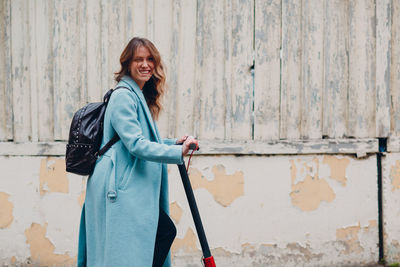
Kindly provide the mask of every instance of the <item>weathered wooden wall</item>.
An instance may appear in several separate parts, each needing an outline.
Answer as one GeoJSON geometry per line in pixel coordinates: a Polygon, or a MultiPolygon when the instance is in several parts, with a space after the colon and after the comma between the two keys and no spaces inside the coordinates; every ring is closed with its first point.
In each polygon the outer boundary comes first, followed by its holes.
{"type": "Polygon", "coordinates": [[[70,120],[75,110],[86,102],[100,100],[103,93],[114,85],[113,72],[117,71],[119,54],[132,36],[144,36],[152,40],[160,50],[167,67],[169,82],[169,91],[165,98],[165,111],[158,124],[164,136],[176,136],[186,133],[192,133],[200,138],[225,141],[236,140],[261,140],[343,138],[374,138],[400,135],[400,1],[388,0],[301,0],[254,0],[250,1],[212,0],[116,0],[110,1],[86,0],[52,1],[0,0],[0,141],[29,142],[42,142],[67,140],[70,120]]]}

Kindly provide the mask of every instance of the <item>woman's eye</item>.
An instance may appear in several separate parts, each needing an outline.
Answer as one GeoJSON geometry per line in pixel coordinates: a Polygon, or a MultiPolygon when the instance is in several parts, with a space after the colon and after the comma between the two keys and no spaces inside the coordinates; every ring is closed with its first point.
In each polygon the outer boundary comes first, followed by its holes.
{"type": "Polygon", "coordinates": [[[151,57],[147,59],[150,61],[154,61],[154,59],[155,58],[151,57]]]}

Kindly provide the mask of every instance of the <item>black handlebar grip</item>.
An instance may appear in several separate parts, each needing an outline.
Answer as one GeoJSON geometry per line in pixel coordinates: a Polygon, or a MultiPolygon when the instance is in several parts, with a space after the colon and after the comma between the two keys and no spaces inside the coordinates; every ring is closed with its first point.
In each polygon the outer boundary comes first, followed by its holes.
{"type": "Polygon", "coordinates": [[[193,143],[189,145],[189,149],[194,150],[196,149],[196,144],[193,143]]]}
{"type": "MultiPolygon", "coordinates": [[[[193,143],[189,145],[189,149],[192,150],[196,150],[196,144],[193,143]]],[[[179,143],[176,144],[178,145],[183,145],[183,143],[181,142],[179,143]]],[[[199,147],[198,146],[197,150],[201,149],[199,147]]]]}

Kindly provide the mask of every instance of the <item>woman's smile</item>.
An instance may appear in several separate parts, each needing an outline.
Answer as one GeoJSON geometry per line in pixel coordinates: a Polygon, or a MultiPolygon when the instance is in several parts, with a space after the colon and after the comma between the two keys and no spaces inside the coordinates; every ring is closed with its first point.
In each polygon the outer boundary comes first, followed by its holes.
{"type": "Polygon", "coordinates": [[[132,61],[130,68],[130,72],[131,76],[135,81],[141,89],[142,89],[145,83],[150,79],[153,74],[154,70],[154,59],[147,47],[141,46],[137,49],[134,59],[132,61]]]}

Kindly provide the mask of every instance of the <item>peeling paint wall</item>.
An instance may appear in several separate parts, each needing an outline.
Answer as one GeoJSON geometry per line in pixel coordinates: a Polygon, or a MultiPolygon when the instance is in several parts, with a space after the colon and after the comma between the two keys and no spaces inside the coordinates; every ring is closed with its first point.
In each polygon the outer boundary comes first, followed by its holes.
{"type": "MultiPolygon", "coordinates": [[[[360,159],[349,156],[335,155],[326,156],[322,155],[299,156],[258,157],[254,156],[236,157],[232,156],[210,157],[196,157],[190,170],[193,184],[218,184],[218,179],[225,177],[226,190],[209,190],[208,186],[196,186],[195,192],[210,246],[217,263],[221,266],[319,266],[364,265],[377,262],[378,254],[378,224],[376,174],[376,156],[360,159]],[[218,200],[218,196],[222,198],[227,191],[239,192],[243,188],[243,193],[238,195],[228,204],[218,200]],[[216,168],[220,168],[220,172],[215,172],[216,168]]],[[[197,240],[192,238],[192,234],[195,230],[176,167],[170,166],[170,192],[171,201],[182,208],[183,212],[177,225],[178,232],[173,251],[173,266],[188,266],[189,261],[194,266],[201,266],[198,261],[201,256],[200,246],[197,240]],[[181,245],[185,243],[186,249],[181,245]]]]}
{"type": "MultiPolygon", "coordinates": [[[[372,156],[362,159],[341,155],[245,156],[227,156],[195,156],[189,171],[198,205],[211,250],[219,266],[330,266],[367,264],[376,262],[378,255],[376,168],[376,157],[372,156]]],[[[0,239],[7,242],[0,244],[0,264],[35,264],[39,266],[73,266],[76,260],[78,228],[86,181],[84,177],[68,174],[64,170],[64,159],[60,157],[0,157],[0,165],[3,171],[0,181],[1,224],[0,239]]],[[[177,228],[177,236],[171,249],[173,266],[200,266],[201,250],[177,167],[169,165],[171,216],[177,228]]],[[[394,250],[399,239],[394,238],[392,242],[394,250]]],[[[392,164],[395,168],[399,157],[392,164]]]]}
{"type": "MultiPolygon", "coordinates": [[[[113,73],[118,70],[120,52],[132,36],[142,36],[151,39],[159,49],[166,67],[169,88],[164,98],[164,110],[158,124],[162,137],[174,137],[189,133],[198,137],[207,144],[193,160],[190,175],[212,251],[219,266],[349,266],[370,264],[378,261],[378,214],[376,153],[378,145],[377,137],[390,137],[394,153],[385,154],[383,167],[384,199],[384,248],[388,261],[400,261],[400,89],[400,1],[388,0],[302,0],[268,0],[240,1],[190,0],[102,1],[88,0],[50,1],[0,0],[0,201],[0,266],[73,266],[76,260],[78,225],[86,191],[86,178],[66,173],[63,155],[72,113],[87,102],[99,101],[106,90],[114,86],[113,73]]],[[[176,166],[170,166],[171,217],[177,226],[178,234],[172,248],[173,266],[200,266],[201,251],[176,166]]]]}
{"type": "Polygon", "coordinates": [[[383,158],[383,203],[384,225],[384,245],[386,259],[390,262],[400,262],[400,192],[400,188],[399,184],[400,180],[400,153],[388,153],[383,158]]]}
{"type": "Polygon", "coordinates": [[[351,1],[327,0],[254,0],[242,1],[186,0],[98,1],[88,0],[50,1],[1,0],[0,8],[0,107],[0,141],[41,142],[68,140],[68,126],[74,112],[86,102],[100,101],[106,90],[116,85],[112,74],[119,70],[119,58],[123,48],[134,35],[151,39],[159,49],[165,64],[169,91],[165,96],[164,111],[158,126],[167,138],[190,133],[202,139],[235,140],[287,140],[355,137],[368,138],[400,136],[399,91],[400,79],[398,75],[400,63],[399,29],[400,5],[398,0],[355,0],[351,1]]]}
{"type": "Polygon", "coordinates": [[[3,192],[0,192],[0,229],[3,228],[9,228],[14,219],[13,214],[13,204],[8,200],[9,196],[9,195],[3,192]]]}
{"type": "Polygon", "coordinates": [[[80,202],[85,191],[86,178],[66,173],[64,157],[0,157],[1,174],[0,183],[0,238],[0,264],[14,266],[45,266],[72,266],[76,263],[77,247],[77,237],[81,208],[80,202]]]}

